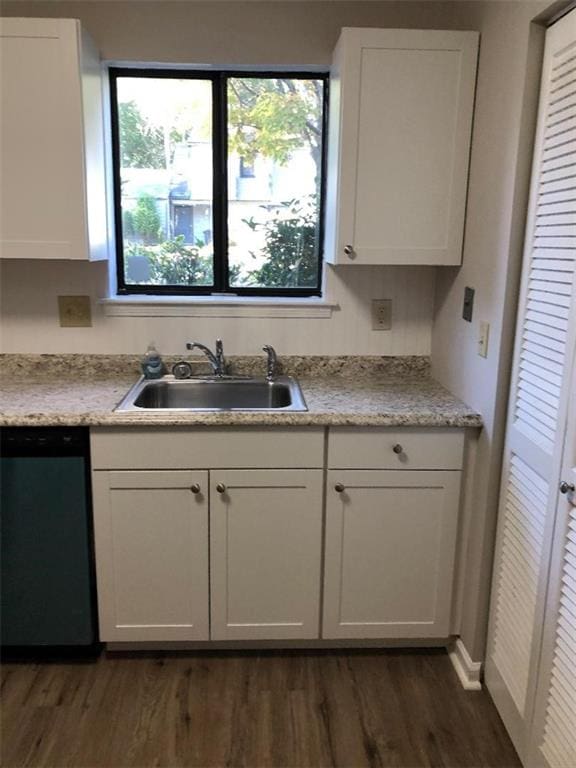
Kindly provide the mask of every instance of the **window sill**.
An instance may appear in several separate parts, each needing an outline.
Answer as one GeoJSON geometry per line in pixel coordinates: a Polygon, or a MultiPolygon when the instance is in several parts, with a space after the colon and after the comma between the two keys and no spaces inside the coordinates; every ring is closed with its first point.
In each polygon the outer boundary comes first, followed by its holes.
{"type": "Polygon", "coordinates": [[[308,318],[329,319],[338,305],[322,299],[298,298],[288,299],[264,297],[189,297],[139,296],[121,296],[100,300],[105,315],[111,317],[190,317],[249,318],[253,317],[268,318],[308,318]]]}

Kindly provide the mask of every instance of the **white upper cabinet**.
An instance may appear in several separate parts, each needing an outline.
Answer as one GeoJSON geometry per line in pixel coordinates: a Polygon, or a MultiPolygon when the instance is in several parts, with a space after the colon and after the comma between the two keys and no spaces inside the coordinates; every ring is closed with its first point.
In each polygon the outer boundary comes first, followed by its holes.
{"type": "Polygon", "coordinates": [[[456,265],[461,263],[478,45],[478,33],[470,32],[344,28],[335,51],[331,76],[325,254],[328,263],[339,264],[456,265]]]}
{"type": "Polygon", "coordinates": [[[75,20],[3,18],[0,22],[0,105],[2,117],[0,139],[0,255],[4,258],[92,260],[107,258],[106,210],[101,77],[99,56],[90,40],[81,31],[79,22],[75,20]]]}

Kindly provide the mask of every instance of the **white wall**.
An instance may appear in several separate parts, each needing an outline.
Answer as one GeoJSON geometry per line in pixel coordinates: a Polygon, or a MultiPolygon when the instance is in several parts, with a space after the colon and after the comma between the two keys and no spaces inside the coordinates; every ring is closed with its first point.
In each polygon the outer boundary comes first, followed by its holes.
{"type": "Polygon", "coordinates": [[[106,317],[96,299],[106,294],[107,282],[106,265],[58,262],[4,261],[1,268],[1,291],[2,299],[0,343],[3,352],[140,353],[152,339],[164,353],[175,354],[184,352],[186,340],[194,339],[211,343],[218,336],[224,338],[227,354],[258,354],[264,342],[273,344],[280,354],[371,355],[429,355],[434,291],[434,270],[430,268],[365,268],[359,267],[329,268],[328,294],[339,305],[330,319],[256,318],[181,318],[106,317]],[[89,294],[92,298],[93,328],[60,328],[58,322],[57,294],[66,295],[89,294]],[[393,322],[391,331],[371,331],[370,298],[391,298],[393,302],[393,322]]]}
{"type": "Polygon", "coordinates": [[[463,265],[461,269],[438,270],[432,346],[433,375],[457,395],[482,414],[485,426],[479,438],[475,462],[475,474],[470,483],[469,548],[467,554],[461,634],[473,659],[482,659],[485,651],[485,639],[507,401],[510,363],[526,211],[544,29],[529,22],[547,3],[491,3],[484,9],[471,7],[466,15],[468,21],[475,21],[481,32],[481,43],[463,265]],[[466,323],[461,317],[464,286],[472,286],[476,290],[473,323],[466,323]],[[476,354],[480,321],[490,322],[489,352],[486,359],[476,354]]]}

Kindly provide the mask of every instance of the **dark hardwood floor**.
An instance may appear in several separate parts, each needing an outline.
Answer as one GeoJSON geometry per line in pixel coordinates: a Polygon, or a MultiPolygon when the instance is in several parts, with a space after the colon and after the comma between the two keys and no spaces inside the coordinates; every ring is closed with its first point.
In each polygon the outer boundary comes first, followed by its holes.
{"type": "Polygon", "coordinates": [[[361,767],[365,766],[505,768],[521,766],[487,692],[464,692],[444,652],[369,651],[300,652],[104,655],[96,662],[5,662],[2,667],[2,766],[96,768],[207,766],[361,767]]]}

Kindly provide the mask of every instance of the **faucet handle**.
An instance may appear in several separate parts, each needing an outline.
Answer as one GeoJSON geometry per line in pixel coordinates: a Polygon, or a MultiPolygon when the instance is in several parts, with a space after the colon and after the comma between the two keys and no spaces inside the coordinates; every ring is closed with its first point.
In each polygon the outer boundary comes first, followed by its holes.
{"type": "Polygon", "coordinates": [[[215,343],[215,355],[217,363],[217,375],[221,376],[225,375],[226,363],[224,355],[223,344],[222,339],[218,338],[215,343]]]}
{"type": "Polygon", "coordinates": [[[267,380],[272,381],[276,378],[277,374],[277,370],[278,364],[277,355],[274,349],[271,345],[266,345],[262,348],[264,352],[266,352],[268,357],[267,364],[267,380]]]}

